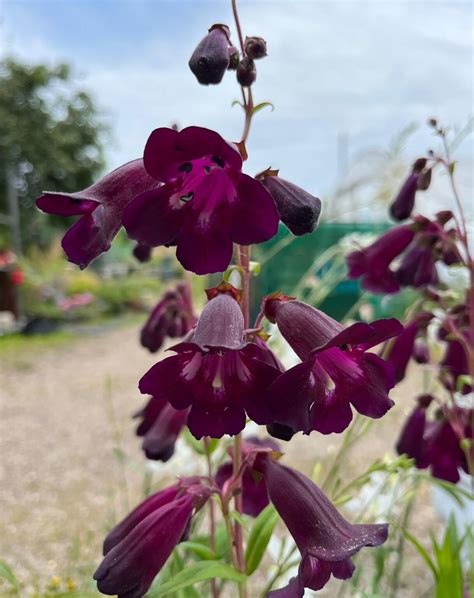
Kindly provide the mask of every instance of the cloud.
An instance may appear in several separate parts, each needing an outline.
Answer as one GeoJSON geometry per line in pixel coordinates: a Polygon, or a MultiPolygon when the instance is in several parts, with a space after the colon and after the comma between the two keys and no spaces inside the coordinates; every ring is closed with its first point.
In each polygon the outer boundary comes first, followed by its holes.
{"type": "MultiPolygon", "coordinates": [[[[383,145],[410,121],[421,125],[407,148],[408,159],[424,150],[431,141],[430,132],[422,126],[429,116],[437,115],[444,123],[463,123],[472,107],[472,8],[468,2],[367,1],[323,2],[286,0],[278,2],[241,2],[241,18],[246,32],[261,35],[269,41],[269,57],[258,64],[258,77],[255,92],[259,101],[271,100],[276,111],[263,110],[256,117],[249,145],[252,154],[247,167],[251,173],[271,165],[281,168],[285,176],[317,193],[327,192],[335,183],[337,168],[337,137],[341,133],[348,135],[350,156],[369,146],[383,145]]],[[[229,105],[239,96],[233,73],[229,73],[220,87],[199,87],[186,66],[190,53],[213,20],[232,23],[228,2],[107,2],[82,2],[57,12],[57,2],[6,3],[4,23],[13,51],[27,60],[70,60],[84,75],[84,82],[114,124],[116,143],[108,152],[111,167],[140,154],[150,129],[177,121],[180,125],[199,124],[217,129],[230,139],[238,139],[242,124],[240,109],[229,105]]],[[[472,164],[472,145],[467,144],[462,151],[462,160],[472,164]]]]}

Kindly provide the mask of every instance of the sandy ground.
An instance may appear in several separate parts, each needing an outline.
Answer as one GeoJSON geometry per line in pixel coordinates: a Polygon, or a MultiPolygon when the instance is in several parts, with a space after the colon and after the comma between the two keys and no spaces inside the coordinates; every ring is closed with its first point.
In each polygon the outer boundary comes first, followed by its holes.
{"type": "MultiPolygon", "coordinates": [[[[56,583],[64,590],[68,576],[83,589],[93,589],[93,584],[86,581],[100,560],[100,547],[106,530],[141,498],[143,490],[145,466],[129,416],[143,404],[137,388],[138,378],[157,360],[138,346],[137,326],[130,326],[83,337],[42,351],[32,350],[1,356],[0,391],[0,558],[10,565],[23,585],[20,596],[45,595],[56,583]]],[[[418,382],[416,371],[407,384],[399,386],[394,396],[398,405],[382,420],[373,426],[369,435],[351,454],[351,460],[342,465],[353,474],[361,470],[373,459],[390,453],[400,425],[409,409],[412,394],[411,387],[418,382]]],[[[339,438],[313,435],[305,438],[295,438],[287,447],[286,463],[298,466],[310,474],[316,461],[327,463],[337,449],[339,438]]],[[[430,586],[430,577],[420,559],[409,550],[408,569],[403,575],[405,589],[396,596],[419,598],[430,586]]],[[[426,537],[428,528],[436,529],[438,525],[426,490],[420,498],[413,525],[426,537]]],[[[172,460],[170,465],[158,467],[153,479],[171,478],[181,466],[172,460]]],[[[193,472],[194,463],[187,452],[184,458],[186,473],[193,472]]]]}

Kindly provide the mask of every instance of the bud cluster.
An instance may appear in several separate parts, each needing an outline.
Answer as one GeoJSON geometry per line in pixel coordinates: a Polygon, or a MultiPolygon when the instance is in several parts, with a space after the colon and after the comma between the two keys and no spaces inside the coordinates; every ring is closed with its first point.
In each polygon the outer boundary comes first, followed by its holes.
{"type": "Polygon", "coordinates": [[[266,42],[263,38],[255,36],[245,38],[242,55],[232,43],[230,37],[230,30],[228,26],[221,24],[215,24],[210,27],[207,35],[199,42],[189,61],[189,67],[201,85],[212,85],[219,84],[223,78],[226,70],[235,70],[238,83],[243,87],[249,87],[255,82],[257,74],[255,60],[263,58],[267,55],[267,47],[266,42]]]}

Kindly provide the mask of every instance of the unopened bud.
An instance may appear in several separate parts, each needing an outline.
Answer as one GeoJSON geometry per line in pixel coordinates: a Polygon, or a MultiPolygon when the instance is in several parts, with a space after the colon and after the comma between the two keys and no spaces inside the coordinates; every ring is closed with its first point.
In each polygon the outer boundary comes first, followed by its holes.
{"type": "Polygon", "coordinates": [[[190,69],[196,77],[199,83],[203,85],[216,84],[220,83],[229,65],[229,29],[224,25],[213,25],[210,29],[208,35],[199,43],[191,57],[189,64],[190,69]]]}
{"type": "Polygon", "coordinates": [[[237,71],[237,80],[241,86],[246,87],[250,87],[254,83],[256,79],[257,73],[254,61],[250,57],[246,57],[238,64],[237,71]]]}
{"type": "Polygon", "coordinates": [[[245,50],[246,54],[249,58],[254,60],[264,58],[267,54],[267,47],[266,42],[263,38],[254,36],[252,37],[246,37],[245,42],[245,50]]]}
{"type": "Polygon", "coordinates": [[[283,179],[278,176],[265,176],[262,182],[274,200],[281,220],[294,235],[299,236],[306,234],[311,233],[316,229],[321,211],[321,200],[294,184],[283,179]]]}

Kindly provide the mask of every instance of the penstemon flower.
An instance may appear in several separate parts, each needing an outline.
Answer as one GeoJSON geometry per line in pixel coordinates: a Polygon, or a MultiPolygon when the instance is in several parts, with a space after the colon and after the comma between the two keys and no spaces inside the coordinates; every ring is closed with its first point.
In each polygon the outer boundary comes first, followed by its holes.
{"type": "Polygon", "coordinates": [[[268,405],[274,421],[268,422],[282,424],[294,430],[309,434],[313,429],[323,433],[341,432],[350,424],[352,417],[351,404],[361,414],[374,418],[382,417],[394,404],[387,394],[395,383],[393,369],[387,362],[367,350],[390,338],[399,334],[403,328],[396,319],[378,320],[369,324],[359,322],[346,328],[322,312],[304,303],[277,293],[264,298],[263,311],[269,320],[276,323],[282,335],[300,358],[302,362],[279,376],[268,390],[268,405]]]}
{"type": "Polygon", "coordinates": [[[242,312],[236,299],[225,291],[219,292],[206,306],[199,319],[192,339],[170,348],[177,354],[159,362],[148,371],[140,381],[139,386],[141,392],[169,401],[176,410],[190,408],[187,425],[196,439],[204,436],[219,437],[225,434],[236,435],[245,427],[246,414],[259,423],[265,410],[265,391],[271,382],[280,374],[279,370],[266,362],[268,350],[246,340],[242,312]]]}
{"type": "Polygon", "coordinates": [[[107,537],[104,543],[104,559],[94,574],[99,591],[108,595],[118,594],[119,598],[139,598],[146,593],[155,577],[167,560],[175,546],[181,541],[187,532],[193,513],[201,508],[210,496],[210,490],[196,478],[184,478],[179,483],[148,498],[131,512],[107,537]]]}
{"type": "Polygon", "coordinates": [[[401,221],[410,217],[415,204],[415,198],[417,190],[427,190],[430,184],[432,171],[431,168],[427,168],[427,158],[420,158],[413,163],[412,171],[403,184],[397,196],[390,207],[390,214],[394,220],[401,221]]]}
{"type": "Polygon", "coordinates": [[[150,136],[145,147],[144,162],[147,173],[156,180],[156,189],[140,195],[128,206],[124,214],[123,223],[130,237],[152,247],[163,245],[177,245],[176,256],[186,270],[201,274],[225,271],[231,261],[233,244],[249,245],[266,241],[276,234],[278,223],[278,214],[271,196],[259,181],[241,172],[242,159],[236,147],[228,143],[216,132],[200,127],[192,126],[179,131],[167,128],[156,129],[150,136]]]}
{"type": "Polygon", "coordinates": [[[143,436],[142,448],[147,458],[153,460],[168,461],[174,453],[175,445],[181,431],[187,422],[188,410],[177,410],[164,400],[153,397],[151,397],[143,409],[135,414],[133,418],[142,418],[142,420],[137,428],[136,433],[139,436],[143,436]]]}
{"type": "Polygon", "coordinates": [[[386,541],[388,533],[388,524],[354,525],[346,521],[320,489],[308,478],[295,470],[280,464],[270,453],[257,454],[254,458],[253,468],[262,475],[266,485],[269,497],[291,534],[296,543],[301,555],[298,577],[292,580],[287,588],[269,593],[271,597],[299,598],[303,596],[305,587],[315,590],[323,588],[332,576],[341,579],[349,579],[356,568],[350,558],[365,546],[379,546],[386,541]]]}
{"type": "Polygon", "coordinates": [[[122,226],[122,216],[125,208],[138,194],[156,188],[159,184],[146,171],[142,160],[138,159],[127,163],[113,171],[91,186],[81,191],[73,193],[46,192],[36,201],[38,208],[47,213],[62,216],[82,216],[69,230],[61,242],[69,261],[78,265],[82,269],[86,267],[101,254],[109,249],[113,240],[122,226]]]}
{"type": "Polygon", "coordinates": [[[166,337],[173,338],[185,336],[192,328],[195,324],[197,319],[193,311],[192,301],[189,288],[184,283],[179,283],[175,288],[164,293],[157,304],[152,311],[147,321],[141,330],[140,335],[140,341],[143,347],[147,348],[151,353],[155,353],[161,348],[166,337]]]}

